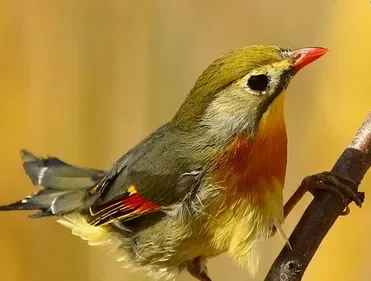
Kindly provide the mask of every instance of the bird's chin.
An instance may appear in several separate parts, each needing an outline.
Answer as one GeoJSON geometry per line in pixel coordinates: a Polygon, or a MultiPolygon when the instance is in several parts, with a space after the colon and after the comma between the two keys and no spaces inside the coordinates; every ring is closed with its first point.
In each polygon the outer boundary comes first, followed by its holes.
{"type": "Polygon", "coordinates": [[[282,119],[283,115],[284,109],[285,91],[282,91],[274,97],[271,102],[267,107],[263,115],[262,120],[263,121],[267,122],[269,119],[269,123],[271,123],[273,127],[274,125],[277,121],[282,119]]]}

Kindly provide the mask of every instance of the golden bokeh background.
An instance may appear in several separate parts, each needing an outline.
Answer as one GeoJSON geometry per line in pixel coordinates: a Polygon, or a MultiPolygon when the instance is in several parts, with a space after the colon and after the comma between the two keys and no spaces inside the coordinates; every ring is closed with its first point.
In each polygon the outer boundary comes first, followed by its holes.
{"type": "MultiPolygon", "coordinates": [[[[296,48],[316,45],[328,47],[330,52],[298,75],[291,84],[287,96],[286,111],[289,139],[289,161],[285,194],[287,198],[305,175],[330,169],[371,108],[370,74],[371,56],[371,9],[368,0],[352,1],[275,1],[269,0],[205,1],[43,0],[0,0],[0,171],[0,203],[9,203],[35,190],[22,170],[18,152],[19,148],[26,148],[40,155],[53,155],[72,163],[104,169],[156,127],[172,117],[199,74],[213,59],[232,49],[251,44],[276,44],[296,48]]],[[[0,281],[118,281],[151,280],[140,273],[130,273],[100,249],[92,248],[55,223],[55,219],[29,220],[25,213],[0,213],[0,281]]],[[[339,219],[322,244],[307,271],[304,280],[370,281],[371,241],[371,203],[367,198],[362,210],[353,206],[351,215],[339,219]]],[[[226,255],[209,261],[209,269],[214,281],[231,280],[249,280],[247,273],[237,268],[226,255]]],[[[284,242],[276,237],[261,245],[262,258],[258,280],[262,280],[284,242]]],[[[310,198],[309,194],[288,219],[284,229],[290,233],[310,198]]],[[[361,186],[366,191],[371,183],[371,177],[367,176],[361,186]]],[[[193,280],[187,275],[183,274],[178,280],[193,280]]]]}

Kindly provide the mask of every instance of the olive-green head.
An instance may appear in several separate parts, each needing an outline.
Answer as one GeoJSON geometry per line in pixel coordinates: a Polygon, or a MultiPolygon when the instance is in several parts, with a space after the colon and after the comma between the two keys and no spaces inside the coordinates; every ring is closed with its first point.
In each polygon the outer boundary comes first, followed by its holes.
{"type": "Polygon", "coordinates": [[[287,87],[290,80],[299,69],[323,55],[327,50],[323,48],[308,48],[292,51],[288,48],[266,45],[255,45],[234,50],[219,58],[209,65],[197,80],[194,86],[172,121],[175,126],[188,130],[196,126],[206,127],[211,126],[225,127],[231,134],[248,127],[253,129],[258,124],[263,114],[279,94],[287,87]]]}

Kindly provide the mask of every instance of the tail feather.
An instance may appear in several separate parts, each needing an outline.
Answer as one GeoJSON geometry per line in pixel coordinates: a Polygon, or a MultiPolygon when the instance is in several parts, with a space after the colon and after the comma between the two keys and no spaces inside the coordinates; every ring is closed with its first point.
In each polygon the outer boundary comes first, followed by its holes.
{"type": "Polygon", "coordinates": [[[72,192],[67,193],[62,195],[55,198],[51,205],[51,210],[54,215],[59,215],[72,212],[73,211],[82,207],[84,207],[84,200],[87,194],[86,195],[87,191],[88,190],[84,189],[83,190],[72,192]]]}
{"type": "Polygon", "coordinates": [[[41,187],[41,189],[19,201],[5,206],[0,206],[0,211],[21,210],[39,210],[39,212],[29,216],[33,218],[37,218],[54,215],[62,215],[84,208],[85,201],[88,191],[99,182],[102,177],[104,176],[105,172],[100,170],[90,169],[70,165],[56,158],[39,158],[28,151],[22,149],[21,154],[23,162],[23,166],[27,175],[29,176],[33,184],[41,187]]]}
{"type": "Polygon", "coordinates": [[[104,176],[105,172],[100,170],[90,169],[70,165],[54,157],[44,158],[38,158],[30,152],[25,150],[21,150],[21,155],[23,162],[24,160],[23,166],[27,174],[30,178],[33,184],[41,186],[45,188],[66,189],[86,188],[93,185],[104,176]]]}

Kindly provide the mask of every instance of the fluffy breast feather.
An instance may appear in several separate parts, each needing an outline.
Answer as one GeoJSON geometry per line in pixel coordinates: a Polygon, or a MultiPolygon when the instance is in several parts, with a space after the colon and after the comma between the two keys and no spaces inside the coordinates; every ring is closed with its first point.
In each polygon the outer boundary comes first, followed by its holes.
{"type": "Polygon", "coordinates": [[[218,183],[224,187],[223,202],[215,202],[215,209],[219,208],[218,225],[217,224],[213,243],[220,248],[227,247],[232,256],[243,266],[248,268],[253,274],[256,269],[258,259],[253,247],[257,241],[269,238],[274,225],[279,233],[285,237],[280,226],[283,221],[283,188],[285,179],[287,156],[287,138],[283,110],[284,95],[282,93],[272,104],[262,118],[255,137],[249,138],[243,134],[237,135],[227,148],[219,153],[214,170],[214,182],[218,183]]]}
{"type": "Polygon", "coordinates": [[[237,135],[226,148],[219,152],[216,158],[214,170],[214,174],[215,182],[220,182],[225,185],[227,192],[241,196],[248,197],[256,203],[262,203],[264,189],[267,188],[266,183],[273,180],[281,182],[282,188],[285,180],[287,156],[287,138],[284,117],[284,93],[277,97],[277,98],[263,115],[255,136],[250,138],[242,133],[237,135]]]}

